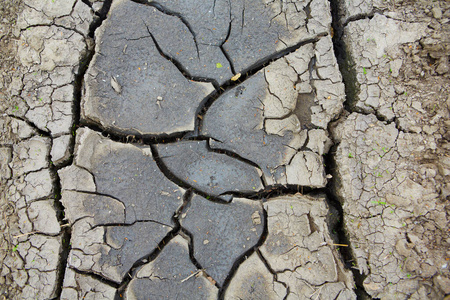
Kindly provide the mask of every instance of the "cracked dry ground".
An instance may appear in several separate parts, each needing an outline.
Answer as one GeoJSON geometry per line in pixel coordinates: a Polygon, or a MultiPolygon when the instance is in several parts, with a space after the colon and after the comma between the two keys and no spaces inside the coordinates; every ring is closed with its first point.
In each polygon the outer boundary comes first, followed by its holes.
{"type": "Polygon", "coordinates": [[[11,299],[291,299],[442,299],[450,294],[448,206],[450,168],[448,134],[450,105],[448,68],[450,7],[447,2],[396,2],[307,0],[303,1],[266,0],[138,1],[25,0],[9,10],[19,9],[17,23],[2,32],[5,42],[18,38],[17,56],[3,66],[1,138],[2,220],[2,294],[11,299]]]}

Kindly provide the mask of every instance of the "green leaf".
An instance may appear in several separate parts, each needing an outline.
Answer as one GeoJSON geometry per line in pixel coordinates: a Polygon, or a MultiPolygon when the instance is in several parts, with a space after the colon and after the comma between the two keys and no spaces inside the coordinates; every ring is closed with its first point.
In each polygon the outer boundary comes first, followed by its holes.
{"type": "Polygon", "coordinates": [[[363,67],[363,74],[366,75],[367,73],[366,69],[367,68],[363,67]]]}
{"type": "Polygon", "coordinates": [[[13,252],[17,251],[18,245],[18,244],[14,246],[12,250],[13,252]]]}
{"type": "Polygon", "coordinates": [[[223,67],[221,63],[216,63],[216,68],[222,68],[223,67]]]}

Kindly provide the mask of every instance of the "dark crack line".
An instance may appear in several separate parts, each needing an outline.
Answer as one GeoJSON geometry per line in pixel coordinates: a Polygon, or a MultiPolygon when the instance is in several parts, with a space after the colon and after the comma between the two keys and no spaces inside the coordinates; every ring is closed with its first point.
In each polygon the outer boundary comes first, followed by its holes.
{"type": "Polygon", "coordinates": [[[172,16],[177,18],[186,26],[188,30],[191,34],[193,38],[196,48],[198,59],[200,59],[200,57],[197,40],[196,39],[196,35],[194,31],[188,21],[179,13],[172,11],[168,9],[158,2],[155,1],[149,2],[145,0],[131,0],[134,1],[134,2],[150,6],[155,8],[162,13],[169,16],[172,16]]]}
{"type": "MultiPolygon", "coordinates": [[[[88,272],[79,270],[72,267],[69,267],[71,270],[78,274],[82,275],[87,276],[103,283],[115,289],[119,288],[119,284],[116,283],[116,282],[109,280],[105,278],[100,275],[93,273],[88,272]]],[[[59,297],[55,298],[57,299],[61,298],[59,297]]]]}
{"type": "MultiPolygon", "coordinates": [[[[176,226],[168,226],[173,228],[157,245],[155,249],[148,254],[142,257],[136,261],[126,274],[127,274],[117,288],[116,294],[114,299],[123,299],[124,297],[125,291],[131,281],[135,276],[141,267],[150,262],[156,259],[163,250],[166,245],[176,236],[180,233],[181,226],[179,220],[178,220],[180,213],[190,200],[192,196],[192,192],[188,190],[184,195],[183,199],[183,203],[172,216],[172,220],[176,226]]],[[[166,225],[161,223],[154,221],[150,221],[163,225],[166,225]]],[[[120,224],[120,226],[126,226],[128,225],[120,224]]]]}
{"type": "Polygon", "coordinates": [[[227,34],[220,46],[221,51],[228,62],[230,66],[231,72],[235,75],[236,73],[233,62],[231,58],[226,51],[224,47],[225,44],[228,40],[230,36],[231,32],[233,19],[232,16],[232,9],[231,0],[228,0],[229,6],[229,17],[230,19],[227,34]]]}
{"type": "Polygon", "coordinates": [[[196,113],[197,116],[195,129],[194,136],[200,135],[202,128],[203,118],[206,114],[208,110],[213,104],[220,96],[236,87],[243,83],[249,78],[277,59],[287,55],[294,52],[303,46],[308,44],[317,42],[322,37],[328,34],[323,34],[316,37],[306,40],[284,50],[274,54],[257,62],[247,70],[243,72],[238,80],[234,81],[229,80],[224,84],[217,89],[215,93],[210,94],[209,96],[205,97],[198,107],[196,113]]]}
{"type": "Polygon", "coordinates": [[[219,284],[214,279],[214,278],[207,273],[205,268],[199,263],[195,257],[194,252],[194,241],[193,234],[190,232],[185,228],[181,226],[181,232],[186,236],[188,240],[189,252],[189,256],[191,261],[195,266],[198,270],[203,270],[204,274],[205,272],[206,277],[212,277],[215,282],[215,286],[219,289],[221,288],[219,284]]]}
{"type": "Polygon", "coordinates": [[[130,282],[135,276],[141,267],[146,264],[156,259],[163,250],[166,245],[176,236],[181,233],[181,226],[179,220],[179,216],[181,212],[190,200],[193,195],[189,189],[184,195],[183,199],[183,203],[172,216],[172,220],[176,226],[168,226],[174,228],[159,242],[154,250],[148,254],[137,260],[129,270],[118,288],[114,299],[118,300],[124,298],[124,293],[130,282]]]}
{"type": "MultiPolygon", "coordinates": [[[[283,299],[283,300],[288,298],[288,296],[290,293],[290,289],[289,285],[284,282],[280,281],[278,281],[278,275],[276,271],[272,269],[272,268],[267,260],[261,252],[259,248],[256,251],[256,252],[258,256],[265,266],[273,276],[274,277],[274,281],[279,283],[283,285],[286,289],[286,295],[283,299]]],[[[267,218],[266,223],[268,223],[268,219],[267,218]]]]}
{"type": "Polygon", "coordinates": [[[131,281],[135,276],[141,267],[150,262],[156,259],[158,255],[162,252],[164,248],[174,237],[178,235],[180,230],[179,225],[178,225],[166,235],[156,247],[153,251],[137,260],[126,274],[123,280],[119,285],[117,289],[116,294],[114,299],[123,299],[124,297],[125,291],[131,281]]]}
{"type": "MultiPolygon", "coordinates": [[[[115,128],[112,130],[103,126],[99,124],[95,124],[88,121],[84,121],[81,125],[99,133],[113,141],[126,144],[133,143],[142,145],[146,145],[162,143],[170,143],[177,142],[181,140],[186,136],[192,135],[192,132],[187,131],[185,132],[177,132],[170,134],[161,134],[157,135],[145,134],[146,135],[138,134],[133,134],[129,132],[125,132],[115,128]]],[[[82,126],[77,126],[78,129],[82,126]]]]}
{"type": "Polygon", "coordinates": [[[35,136],[36,135],[38,135],[38,136],[51,138],[52,137],[50,132],[45,131],[41,129],[31,121],[30,121],[27,119],[19,116],[6,114],[8,115],[5,115],[10,118],[19,120],[24,122],[29,126],[33,128],[36,132],[35,136]]]}
{"type": "MultiPolygon", "coordinates": [[[[366,19],[372,19],[374,14],[378,11],[374,10],[368,14],[360,14],[353,16],[342,22],[339,10],[340,0],[331,0],[332,24],[334,32],[333,41],[334,51],[341,74],[342,74],[346,98],[344,104],[344,110],[338,118],[339,121],[345,120],[350,113],[357,112],[366,115],[372,114],[376,117],[378,121],[388,124],[394,122],[396,129],[404,132],[399,126],[397,116],[390,121],[379,114],[377,110],[373,110],[373,112],[366,112],[356,107],[356,104],[360,90],[356,76],[355,63],[348,52],[346,45],[343,39],[345,27],[351,22],[366,19]]],[[[346,230],[343,220],[343,210],[342,205],[345,201],[337,192],[339,185],[338,181],[335,179],[329,181],[326,191],[327,196],[332,206],[339,211],[340,215],[339,220],[336,227],[338,243],[348,245],[348,247],[339,247],[339,252],[347,269],[352,271],[356,286],[355,291],[358,299],[369,299],[370,297],[364,287],[363,283],[367,275],[362,274],[351,264],[357,261],[357,257],[352,250],[350,237],[346,230]]],[[[336,162],[335,157],[338,144],[335,144],[325,157],[327,174],[332,174],[334,178],[337,178],[336,162]]],[[[328,127],[328,132],[331,132],[331,128],[334,126],[331,122],[328,127]]]]}
{"type": "Polygon", "coordinates": [[[241,33],[243,33],[243,29],[245,25],[245,1],[243,1],[243,5],[242,14],[241,18],[242,16],[241,27],[241,33]]]}
{"type": "MultiPolygon", "coordinates": [[[[125,206],[123,207],[126,207],[125,203],[123,201],[116,197],[108,194],[104,193],[97,192],[83,191],[69,189],[65,191],[73,191],[82,194],[93,195],[102,196],[106,197],[111,198],[119,202],[125,206]]],[[[85,170],[87,169],[81,168],[85,170]]],[[[77,167],[79,166],[77,165],[76,165],[77,167]]],[[[93,177],[95,178],[94,175],[93,177]]]]}
{"type": "Polygon", "coordinates": [[[219,85],[217,81],[214,79],[209,78],[205,77],[200,77],[192,76],[187,70],[179,61],[172,57],[166,54],[162,49],[154,36],[151,32],[148,26],[146,26],[148,32],[157,50],[161,56],[173,64],[186,79],[189,80],[200,82],[205,82],[210,83],[217,89],[219,85]]]}
{"type": "Polygon", "coordinates": [[[165,176],[168,179],[178,186],[188,190],[189,189],[201,196],[211,201],[219,203],[225,204],[229,202],[220,198],[220,196],[231,194],[233,192],[225,192],[217,196],[211,195],[196,188],[190,185],[185,181],[181,179],[172,173],[168,167],[166,166],[154,145],[150,145],[152,152],[153,157],[157,165],[160,170],[165,176]]]}
{"type": "Polygon", "coordinates": [[[208,151],[212,152],[226,155],[232,158],[240,161],[253,167],[258,168],[262,173],[262,169],[255,163],[250,160],[247,159],[232,151],[226,149],[216,148],[212,148],[210,144],[211,137],[207,139],[207,144],[206,144],[208,151]]]}
{"type": "Polygon", "coordinates": [[[271,185],[267,186],[263,191],[258,192],[253,195],[247,197],[248,199],[255,200],[261,200],[264,202],[271,198],[288,195],[294,195],[298,193],[302,195],[307,195],[315,192],[323,190],[321,189],[316,189],[308,186],[294,185],[284,185],[279,184],[275,185],[271,185]]]}
{"type": "MultiPolygon", "coordinates": [[[[369,20],[373,18],[376,12],[378,12],[378,10],[375,10],[374,8],[374,10],[367,14],[364,13],[358,14],[351,16],[345,20],[345,21],[342,25],[343,28],[347,26],[350,23],[356,21],[367,19],[369,19],[369,20]]],[[[330,1],[333,2],[333,1],[334,0],[330,1]]]]}
{"type": "Polygon", "coordinates": [[[98,224],[91,227],[90,230],[93,230],[99,227],[130,227],[137,224],[138,223],[152,223],[157,224],[163,226],[169,227],[173,229],[175,227],[172,225],[166,224],[158,221],[152,220],[136,220],[131,223],[122,223],[118,222],[116,223],[98,224]]]}
{"type": "MultiPolygon", "coordinates": [[[[81,32],[74,28],[67,27],[59,24],[56,24],[54,20],[53,22],[49,23],[40,24],[36,24],[30,25],[25,28],[20,30],[21,33],[31,28],[42,27],[50,27],[52,26],[60,28],[76,33],[80,35],[84,38],[86,38],[86,36],[81,32]]],[[[65,17],[69,17],[70,15],[66,16],[62,16],[61,18],[65,17]]],[[[71,36],[73,35],[72,33],[71,36]]]]}
{"type": "MultiPolygon", "coordinates": [[[[57,168],[52,165],[51,168],[55,178],[55,182],[54,186],[55,190],[55,204],[57,211],[57,216],[60,223],[64,225],[68,222],[64,218],[64,208],[61,202],[61,189],[62,191],[61,181],[57,172],[58,170],[73,163],[75,131],[80,123],[80,108],[82,89],[82,84],[84,76],[93,57],[94,53],[93,48],[88,47],[89,43],[86,43],[87,53],[80,61],[78,74],[75,74],[75,80],[72,84],[74,85],[74,99],[72,107],[73,115],[73,120],[72,133],[73,137],[70,143],[69,148],[71,155],[67,161],[57,168]]],[[[71,249],[71,227],[63,228],[62,239],[62,251],[60,255],[60,261],[57,282],[57,298],[60,298],[62,291],[68,257],[71,249]]],[[[112,3],[112,0],[105,0],[99,14],[98,19],[90,24],[88,36],[92,39],[95,35],[95,30],[99,27],[106,18],[112,3]]],[[[108,281],[101,277],[96,275],[88,274],[115,288],[118,286],[115,283],[108,281]]]]}
{"type": "MultiPolygon", "coordinates": [[[[57,235],[61,235],[61,252],[59,256],[59,263],[57,267],[56,278],[56,288],[55,295],[61,295],[62,289],[65,273],[65,266],[66,268],[70,247],[71,231],[70,227],[64,225],[68,224],[64,217],[64,208],[61,202],[61,181],[57,172],[59,170],[50,162],[50,170],[53,187],[53,191],[54,197],[53,206],[55,210],[57,219],[61,229],[60,233],[57,235]]],[[[50,155],[50,151],[46,156],[46,161],[51,162],[50,155]]],[[[53,139],[51,139],[51,147],[53,147],[53,139]]],[[[27,213],[28,215],[28,208],[27,213]]]]}
{"type": "MultiPolygon", "coordinates": [[[[339,247],[339,252],[345,267],[352,272],[356,287],[355,289],[358,299],[368,299],[370,297],[365,290],[363,283],[366,277],[358,272],[352,265],[356,260],[357,256],[353,253],[351,245],[350,237],[346,230],[344,222],[344,212],[342,206],[345,200],[340,197],[337,192],[340,183],[336,180],[337,174],[335,155],[336,157],[336,150],[339,145],[335,142],[332,136],[330,136],[334,145],[324,157],[325,167],[326,173],[332,175],[333,179],[329,181],[325,190],[330,203],[339,213],[339,218],[335,228],[337,234],[334,236],[337,240],[337,244],[345,244],[349,247],[339,247]]],[[[346,98],[344,104],[344,110],[338,118],[338,120],[346,119],[348,113],[352,111],[352,100],[354,100],[359,92],[357,85],[356,73],[354,67],[354,63],[350,60],[350,56],[346,50],[346,46],[343,40],[344,26],[341,21],[339,13],[339,5],[341,0],[331,0],[332,26],[334,33],[332,40],[333,42],[334,53],[341,73],[343,78],[343,82],[345,86],[345,92],[346,98]]],[[[334,124],[330,123],[326,131],[330,132],[334,124]]],[[[329,229],[330,233],[334,231],[332,228],[329,229]]]]}

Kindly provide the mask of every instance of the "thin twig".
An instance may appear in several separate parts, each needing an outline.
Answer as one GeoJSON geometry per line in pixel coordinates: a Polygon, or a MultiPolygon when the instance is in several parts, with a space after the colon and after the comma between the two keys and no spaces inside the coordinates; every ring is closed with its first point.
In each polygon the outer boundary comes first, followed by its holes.
{"type": "Polygon", "coordinates": [[[12,237],[14,238],[18,238],[24,236],[31,235],[37,233],[39,233],[39,231],[34,231],[32,232],[26,233],[14,236],[12,237]]]}
{"type": "MultiPolygon", "coordinates": [[[[30,235],[38,233],[43,233],[39,231],[32,231],[34,232],[30,232],[14,236],[12,237],[14,238],[18,238],[24,236],[30,235]]],[[[72,226],[69,224],[64,224],[59,226],[62,228],[72,226]]]]}
{"type": "Polygon", "coordinates": [[[181,284],[182,283],[186,281],[192,277],[195,276],[201,272],[205,271],[203,270],[205,269],[201,269],[197,271],[185,278],[186,279],[181,280],[181,284]]]}

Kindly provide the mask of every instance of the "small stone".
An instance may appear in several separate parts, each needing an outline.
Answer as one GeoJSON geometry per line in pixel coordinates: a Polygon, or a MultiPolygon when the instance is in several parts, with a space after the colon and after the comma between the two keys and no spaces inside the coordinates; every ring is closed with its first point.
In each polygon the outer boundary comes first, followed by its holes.
{"type": "Polygon", "coordinates": [[[439,286],[444,292],[446,294],[450,294],[450,279],[442,276],[440,275],[439,275],[434,278],[435,285],[439,286]]]}
{"type": "Polygon", "coordinates": [[[1,180],[5,179],[9,179],[11,176],[11,170],[8,165],[10,162],[12,158],[12,153],[11,148],[5,147],[1,147],[0,150],[0,178],[1,180]]]}
{"type": "Polygon", "coordinates": [[[433,17],[437,19],[441,19],[442,17],[442,10],[438,7],[434,7],[431,11],[433,15],[433,17]]]}
{"type": "Polygon", "coordinates": [[[404,94],[405,90],[404,86],[400,85],[394,85],[394,89],[397,94],[400,94],[398,95],[404,94]]]}
{"type": "Polygon", "coordinates": [[[390,67],[391,75],[395,78],[399,76],[399,71],[402,65],[402,60],[400,59],[396,59],[390,62],[390,67]]]}
{"type": "Polygon", "coordinates": [[[205,245],[209,244],[209,240],[204,240],[203,243],[205,245]]]}
{"type": "Polygon", "coordinates": [[[259,212],[260,211],[256,211],[252,214],[251,218],[252,217],[253,224],[256,225],[260,225],[261,223],[261,218],[259,212]]]}
{"type": "Polygon", "coordinates": [[[441,56],[438,66],[436,68],[436,72],[441,75],[442,75],[449,72],[449,70],[448,57],[444,56],[442,58],[441,56]]]}
{"type": "Polygon", "coordinates": [[[118,82],[116,78],[112,77],[111,78],[111,85],[114,90],[117,94],[121,94],[122,88],[120,84],[118,82]]]}
{"type": "Polygon", "coordinates": [[[71,136],[69,135],[64,135],[54,139],[53,142],[51,150],[51,155],[52,161],[55,166],[59,166],[60,165],[69,159],[70,155],[70,148],[69,148],[71,140],[71,136]]]}

